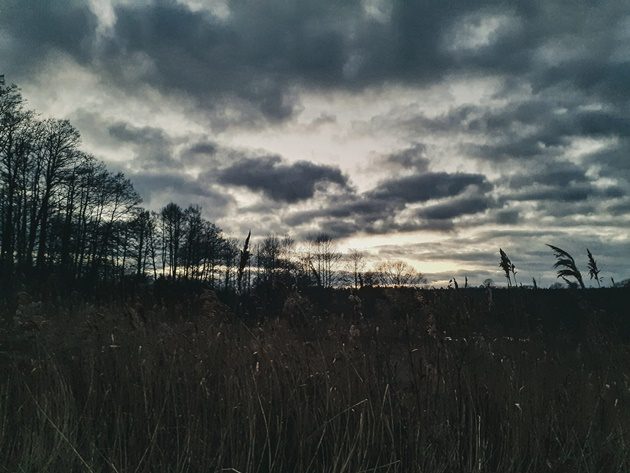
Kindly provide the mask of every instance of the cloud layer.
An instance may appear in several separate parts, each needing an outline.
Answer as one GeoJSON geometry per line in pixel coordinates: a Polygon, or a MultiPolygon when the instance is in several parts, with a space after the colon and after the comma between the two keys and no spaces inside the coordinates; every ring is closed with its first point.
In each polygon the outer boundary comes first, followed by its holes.
{"type": "MultiPolygon", "coordinates": [[[[510,247],[533,259],[543,255],[526,251],[552,241],[582,252],[584,246],[601,249],[615,278],[626,277],[630,199],[630,6],[622,0],[591,3],[574,1],[388,2],[380,0],[322,1],[103,0],[5,1],[0,8],[0,62],[8,79],[22,85],[28,98],[48,113],[73,119],[90,150],[130,176],[148,205],[156,208],[171,199],[201,205],[229,231],[240,232],[256,219],[260,232],[289,231],[299,237],[320,230],[371,249],[374,258],[402,255],[422,267],[449,253],[440,274],[462,270],[481,276],[495,272],[491,248],[510,247]],[[410,232],[428,243],[420,247],[401,236],[410,232]],[[378,244],[378,236],[391,239],[392,245],[378,244]]],[[[551,278],[548,266],[534,270],[551,278]]]]}

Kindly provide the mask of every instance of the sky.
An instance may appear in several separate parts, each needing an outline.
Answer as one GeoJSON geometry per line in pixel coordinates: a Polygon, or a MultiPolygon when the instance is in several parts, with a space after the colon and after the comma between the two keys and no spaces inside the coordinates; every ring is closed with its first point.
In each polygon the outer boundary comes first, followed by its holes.
{"type": "Polygon", "coordinates": [[[453,276],[478,284],[487,278],[502,282],[498,251],[501,246],[516,264],[518,282],[548,285],[556,281],[549,243],[568,250],[586,274],[586,247],[593,253],[607,282],[630,278],[630,3],[625,0],[430,1],[392,0],[0,0],[0,73],[20,87],[30,106],[46,117],[68,118],[81,131],[83,148],[130,177],[147,207],[156,210],[168,202],[202,205],[205,215],[232,236],[286,234],[299,240],[322,231],[336,237],[340,247],[365,250],[373,261],[402,258],[440,285],[453,276]]]}

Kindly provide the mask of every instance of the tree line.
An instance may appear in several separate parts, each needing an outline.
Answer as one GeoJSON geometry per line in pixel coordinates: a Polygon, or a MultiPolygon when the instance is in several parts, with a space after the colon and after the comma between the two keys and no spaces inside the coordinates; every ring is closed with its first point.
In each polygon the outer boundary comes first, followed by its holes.
{"type": "Polygon", "coordinates": [[[342,255],[331,237],[324,234],[316,235],[298,246],[290,237],[271,235],[250,246],[250,235],[243,241],[228,237],[217,225],[203,217],[201,207],[194,205],[184,208],[172,202],[156,212],[142,208],[140,197],[123,173],[109,171],[103,162],[80,149],[80,133],[68,120],[42,119],[28,107],[17,86],[0,84],[0,274],[4,281],[52,276],[61,281],[86,281],[90,283],[152,278],[181,279],[203,281],[214,287],[237,290],[248,290],[254,285],[274,285],[280,283],[330,287],[342,284],[356,287],[375,284],[394,285],[413,285],[423,282],[423,276],[401,260],[382,263],[372,272],[366,271],[365,255],[357,250],[342,255]]]}
{"type": "MultiPolygon", "coordinates": [[[[214,223],[203,217],[201,207],[194,205],[183,208],[174,202],[156,212],[141,207],[141,199],[128,178],[123,173],[109,171],[104,163],[80,149],[80,133],[68,120],[42,119],[28,108],[18,86],[0,83],[0,284],[53,278],[65,284],[80,281],[89,284],[135,280],[161,279],[201,281],[214,287],[241,292],[256,286],[317,286],[321,287],[414,286],[426,283],[426,279],[410,265],[400,260],[384,261],[368,270],[367,255],[359,250],[339,251],[333,238],[325,234],[316,235],[299,244],[288,236],[270,235],[250,245],[251,234],[242,240],[229,237],[214,223]]],[[[557,259],[558,276],[570,286],[586,287],[571,255],[557,247],[549,245],[557,259]]],[[[509,286],[516,283],[516,267],[504,251],[500,249],[500,265],[509,286]]],[[[600,271],[591,252],[587,249],[589,276],[601,285],[600,271]]],[[[459,287],[454,277],[448,287],[459,287]]]]}

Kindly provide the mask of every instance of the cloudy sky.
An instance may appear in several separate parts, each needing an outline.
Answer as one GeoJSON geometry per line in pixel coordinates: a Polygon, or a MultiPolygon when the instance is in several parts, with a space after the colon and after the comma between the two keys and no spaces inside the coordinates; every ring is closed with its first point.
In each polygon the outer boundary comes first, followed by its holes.
{"type": "Polygon", "coordinates": [[[499,282],[498,247],[504,248],[518,267],[520,280],[528,284],[533,276],[545,285],[555,282],[548,242],[571,251],[586,272],[586,246],[595,254],[606,277],[630,278],[630,4],[625,0],[597,1],[528,0],[524,2],[338,0],[0,0],[0,72],[22,89],[31,106],[46,116],[69,118],[82,133],[84,148],[130,177],[149,208],[155,209],[172,200],[184,205],[196,203],[229,234],[240,237],[251,227],[256,235],[288,232],[297,239],[322,230],[339,238],[341,246],[368,250],[374,259],[403,258],[438,282],[466,275],[476,284],[489,276],[499,282]]]}

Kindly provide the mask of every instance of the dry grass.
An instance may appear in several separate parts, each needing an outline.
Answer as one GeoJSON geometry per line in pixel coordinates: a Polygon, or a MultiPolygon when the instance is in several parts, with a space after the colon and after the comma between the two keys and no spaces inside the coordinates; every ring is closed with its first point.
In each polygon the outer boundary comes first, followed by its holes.
{"type": "Polygon", "coordinates": [[[0,404],[0,471],[19,472],[426,472],[629,472],[630,398],[630,351],[627,344],[607,341],[604,335],[577,341],[554,341],[536,334],[496,333],[447,329],[488,309],[450,290],[426,303],[422,296],[406,301],[412,309],[403,317],[374,316],[353,321],[339,315],[272,318],[255,323],[230,320],[213,299],[207,297],[195,314],[167,322],[169,312],[161,307],[95,307],[84,303],[27,327],[30,335],[18,350],[15,331],[4,336],[0,404]]]}

